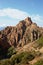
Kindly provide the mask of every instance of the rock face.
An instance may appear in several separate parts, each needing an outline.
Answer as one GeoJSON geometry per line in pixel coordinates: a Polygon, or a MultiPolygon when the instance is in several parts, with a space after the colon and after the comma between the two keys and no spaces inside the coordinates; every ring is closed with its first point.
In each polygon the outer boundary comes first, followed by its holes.
{"type": "Polygon", "coordinates": [[[15,26],[16,27],[10,26],[6,27],[4,30],[0,31],[0,46],[4,49],[9,48],[11,46],[17,47],[21,46],[21,47],[28,43],[33,41],[37,39],[41,36],[43,32],[43,28],[38,27],[35,23],[32,22],[31,18],[27,17],[26,19],[19,22],[20,23],[15,26]]]}

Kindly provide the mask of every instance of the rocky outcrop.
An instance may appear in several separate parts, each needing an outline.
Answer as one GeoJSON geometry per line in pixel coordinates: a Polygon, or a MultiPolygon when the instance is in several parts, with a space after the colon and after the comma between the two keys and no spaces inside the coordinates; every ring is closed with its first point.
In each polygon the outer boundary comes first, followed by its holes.
{"type": "Polygon", "coordinates": [[[43,31],[43,29],[42,29],[36,25],[36,24],[32,22],[31,18],[27,17],[26,19],[19,22],[20,23],[15,26],[16,27],[10,26],[6,27],[4,30],[0,31],[0,46],[4,48],[5,49],[10,47],[11,46],[17,47],[21,46],[21,47],[27,44],[32,41],[36,40],[37,39],[42,35],[43,31]],[[40,29],[41,29],[41,30],[40,31],[40,29]]]}

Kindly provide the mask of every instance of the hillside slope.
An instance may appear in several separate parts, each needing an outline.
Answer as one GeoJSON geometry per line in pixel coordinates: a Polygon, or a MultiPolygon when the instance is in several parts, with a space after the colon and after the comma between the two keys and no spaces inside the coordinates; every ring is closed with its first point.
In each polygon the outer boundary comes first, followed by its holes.
{"type": "Polygon", "coordinates": [[[0,46],[4,47],[5,48],[10,48],[8,47],[13,45],[15,46],[13,47],[22,46],[28,43],[37,39],[41,36],[43,35],[43,29],[37,26],[37,24],[32,22],[31,18],[27,17],[26,19],[19,22],[20,23],[15,26],[16,27],[10,26],[6,27],[4,30],[0,31],[0,46]]]}
{"type": "MultiPolygon", "coordinates": [[[[24,65],[28,64],[27,65],[30,65],[33,64],[42,58],[43,59],[43,28],[42,27],[37,26],[37,24],[32,22],[31,18],[30,17],[27,17],[26,19],[19,22],[16,26],[9,26],[4,29],[0,31],[0,65],[5,65],[5,64],[2,64],[2,61],[4,63],[6,62],[7,63],[7,62],[11,62],[9,65],[16,65],[16,64],[19,65],[19,63],[23,65],[23,63],[24,63],[24,65]],[[5,61],[3,59],[7,58],[5,61]],[[26,61],[26,64],[24,62],[26,61]],[[8,59],[8,61],[6,61],[8,59]],[[14,64],[13,62],[15,62],[14,64]],[[37,59],[37,58],[39,58],[37,59]],[[18,60],[20,60],[18,61],[18,60]],[[26,54],[26,55],[25,55],[26,54]],[[28,57],[28,58],[27,58],[28,57]],[[9,58],[9,59],[8,58],[9,58]],[[18,59],[19,58],[19,59],[18,59]],[[16,60],[16,61],[15,60],[16,60]],[[12,63],[13,63],[13,64],[12,63]]],[[[8,64],[7,65],[8,65],[8,64]]]]}

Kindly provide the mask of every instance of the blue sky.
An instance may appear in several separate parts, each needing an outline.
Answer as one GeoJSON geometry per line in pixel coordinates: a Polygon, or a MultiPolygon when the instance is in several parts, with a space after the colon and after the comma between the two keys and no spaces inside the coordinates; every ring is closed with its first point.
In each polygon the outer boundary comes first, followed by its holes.
{"type": "Polygon", "coordinates": [[[37,23],[39,26],[43,26],[43,0],[0,0],[0,24],[1,28],[3,26],[8,26],[13,25],[14,26],[21,20],[29,16],[31,17],[32,21],[37,23]]]}

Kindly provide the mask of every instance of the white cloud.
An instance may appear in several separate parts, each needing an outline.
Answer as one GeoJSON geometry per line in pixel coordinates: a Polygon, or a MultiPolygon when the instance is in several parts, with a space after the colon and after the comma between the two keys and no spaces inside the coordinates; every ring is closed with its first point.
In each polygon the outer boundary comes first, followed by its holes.
{"type": "Polygon", "coordinates": [[[42,23],[42,16],[38,15],[32,15],[31,18],[35,21],[41,21],[42,23]]]}
{"type": "Polygon", "coordinates": [[[28,16],[28,13],[25,12],[18,9],[15,9],[7,8],[5,9],[0,9],[0,16],[6,16],[17,19],[23,19],[28,16]]]}
{"type": "MultiPolygon", "coordinates": [[[[43,26],[43,16],[41,16],[38,14],[32,14],[32,15],[26,12],[22,11],[18,9],[6,8],[4,9],[0,9],[0,17],[5,16],[7,16],[14,19],[18,19],[21,20],[29,16],[30,17],[32,18],[32,21],[37,23],[38,24],[43,26]]],[[[6,26],[4,23],[2,26],[6,26]]],[[[1,25],[0,24],[0,26],[1,26],[1,25]]]]}
{"type": "Polygon", "coordinates": [[[0,24],[0,27],[6,27],[8,25],[4,24],[0,24]]]}
{"type": "Polygon", "coordinates": [[[43,16],[41,16],[37,14],[36,15],[32,15],[31,17],[33,21],[34,22],[38,24],[38,25],[43,27],[43,16]]]}

